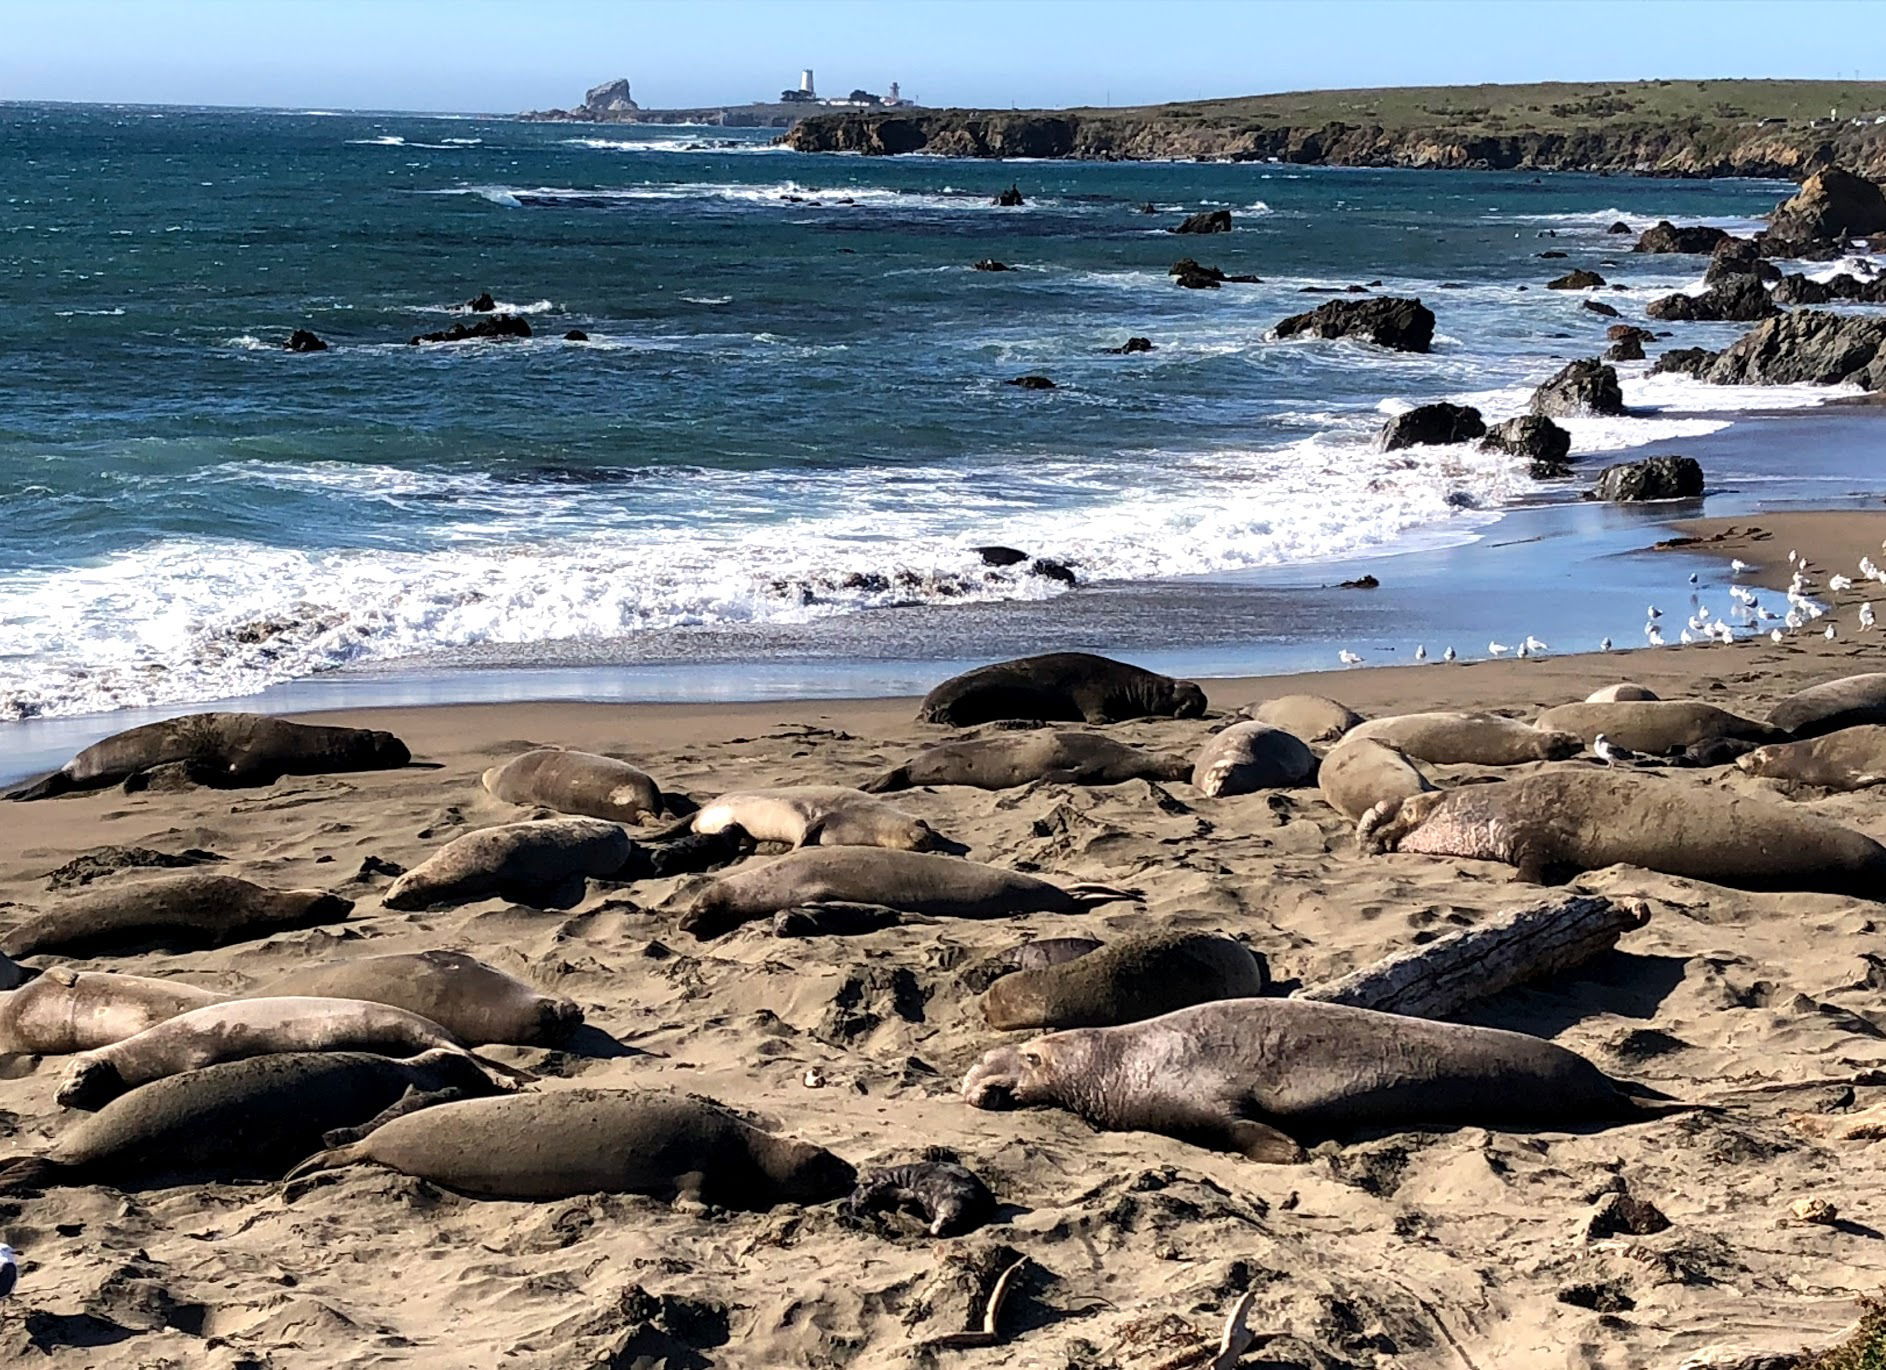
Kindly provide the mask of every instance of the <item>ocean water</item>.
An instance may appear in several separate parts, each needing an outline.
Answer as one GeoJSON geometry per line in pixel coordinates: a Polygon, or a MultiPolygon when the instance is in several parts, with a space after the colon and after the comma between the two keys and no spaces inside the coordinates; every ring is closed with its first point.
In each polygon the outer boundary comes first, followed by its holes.
{"type": "MultiPolygon", "coordinates": [[[[985,568],[975,546],[1009,544],[1110,587],[1239,576],[1481,540],[1514,504],[1574,494],[1535,484],[1516,460],[1463,447],[1373,451],[1385,413],[1434,398],[1467,399],[1504,418],[1558,365],[1602,348],[1605,320],[1543,282],[1580,265],[1623,287],[1596,292],[1633,321],[1656,295],[1699,285],[1700,258],[1631,256],[1610,222],[1711,222],[1745,231],[1790,188],[1782,183],[1170,164],[1106,165],[802,156],[730,130],[607,128],[416,116],[0,105],[0,312],[8,321],[0,410],[0,721],[227,699],[328,672],[410,666],[633,663],[697,634],[750,633],[756,660],[781,633],[853,653],[887,609],[915,656],[970,660],[1001,634],[965,607],[1079,594],[1026,568],[985,568]],[[1434,354],[1407,357],[1348,342],[1276,342],[1276,322],[1360,282],[1424,298],[1440,319],[1434,354]],[[448,326],[483,289],[531,321],[531,340],[413,348],[409,335],[448,326]],[[1165,271],[1181,255],[1264,278],[1262,284],[1180,291],[1165,271]],[[1231,235],[1172,237],[1180,213],[1229,207],[1231,235]],[[291,355],[277,345],[300,326],[329,341],[327,353],[291,355]],[[1003,384],[1030,371],[1053,377],[1051,393],[1003,384]],[[1013,181],[1029,203],[1002,211],[989,199],[1013,181]],[[1147,355],[1106,352],[1135,333],[1156,341],[1147,355]],[[989,256],[1017,270],[973,272],[989,256]]],[[[1825,392],[1721,389],[1643,373],[1623,367],[1632,418],[1570,421],[1580,456],[1718,434],[1748,409],[1820,404],[1825,392]]],[[[1675,345],[1721,346],[1739,326],[1682,325],[1675,345]]]]}

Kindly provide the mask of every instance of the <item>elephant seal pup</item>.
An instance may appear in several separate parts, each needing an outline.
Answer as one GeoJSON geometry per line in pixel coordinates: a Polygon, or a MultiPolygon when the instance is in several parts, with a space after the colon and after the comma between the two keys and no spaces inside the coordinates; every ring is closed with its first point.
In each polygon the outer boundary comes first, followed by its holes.
{"type": "Polygon", "coordinates": [[[980,667],[942,682],[925,697],[919,712],[920,721],[959,727],[1004,720],[1075,721],[1103,724],[1144,717],[1200,718],[1205,712],[1206,696],[1196,683],[1160,675],[1129,664],[1087,653],[1069,652],[1026,657],[980,667]]]}
{"type": "Polygon", "coordinates": [[[821,1147],[758,1130],[709,1099],[637,1090],[567,1089],[445,1104],[384,1123],[359,1142],[310,1157],[289,1178],[364,1162],[381,1165],[475,1197],[522,1200],[551,1200],[601,1192],[649,1194],[681,1202],[753,1210],[784,1203],[817,1203],[844,1197],[856,1182],[852,1166],[821,1147]]]}
{"type": "MultiPolygon", "coordinates": [[[[54,1097],[65,1107],[93,1112],[129,1090],[153,1081],[226,1061],[286,1052],[364,1051],[403,1059],[436,1049],[465,1053],[460,1043],[440,1025],[403,1009],[367,1001],[306,997],[235,1000],[208,1005],[168,1019],[116,1043],[81,1054],[71,1062],[54,1097]]],[[[522,1073],[494,1062],[479,1063],[515,1078],[522,1073]]]]}
{"type": "Polygon", "coordinates": [[[1289,732],[1308,744],[1334,742],[1365,721],[1362,716],[1339,702],[1325,697],[1303,694],[1283,696],[1249,705],[1238,711],[1242,716],[1289,732]]]}
{"type": "Polygon", "coordinates": [[[990,1051],[967,1074],[961,1087],[968,1102],[978,1108],[1050,1105],[1070,1109],[1101,1130],[1156,1132],[1267,1163],[1303,1160],[1300,1140],[1322,1140],[1362,1129],[1457,1125],[1568,1125],[1653,1116],[1669,1109],[1641,1103],[1585,1059],[1555,1044],[1518,1033],[1291,998],[1247,998],[1203,1004],[1130,1025],[1062,1031],[990,1051]]]}
{"type": "Polygon", "coordinates": [[[628,863],[633,845],[620,825],[592,818],[576,817],[507,824],[472,831],[446,844],[420,865],[396,879],[382,899],[388,909],[413,910],[460,904],[496,896],[539,907],[566,908],[584,897],[586,876],[611,877],[628,863]]]}
{"type": "Polygon", "coordinates": [[[1387,744],[1371,738],[1345,737],[1325,755],[1318,769],[1318,786],[1325,800],[1342,815],[1353,822],[1382,800],[1401,799],[1436,788],[1406,755],[1387,744]]]}
{"type": "Polygon", "coordinates": [[[353,1052],[287,1053],[227,1062],[159,1080],[124,1095],[64,1132],[43,1156],[0,1160],[0,1192],[17,1192],[62,1184],[104,1183],[120,1189],[137,1190],[186,1183],[276,1178],[319,1147],[324,1132],[360,1124],[378,1115],[413,1087],[428,1093],[454,1086],[471,1094],[488,1094],[495,1086],[464,1053],[440,1050],[406,1060],[353,1052]]]}
{"type": "Polygon", "coordinates": [[[1034,730],[1029,732],[939,744],[861,787],[869,793],[885,793],[919,786],[961,785],[990,790],[1016,788],[1036,781],[1093,786],[1120,784],[1130,780],[1168,781],[1189,779],[1193,766],[1188,758],[1149,752],[1095,733],[1070,730],[1034,730]]]}
{"type": "Polygon", "coordinates": [[[692,806],[678,796],[666,796],[650,775],[622,760],[582,751],[538,747],[483,773],[483,787],[496,798],[512,804],[545,806],[560,813],[631,824],[647,823],[667,813],[678,816],[692,806]]]}
{"type": "Polygon", "coordinates": [[[1840,678],[1803,689],[1777,703],[1768,715],[1768,723],[1798,739],[1806,738],[1861,725],[1886,725],[1886,673],[1868,673],[1840,678]]]}
{"type": "Polygon", "coordinates": [[[778,842],[793,846],[868,846],[910,851],[967,850],[941,835],[926,822],[858,789],[832,786],[790,786],[728,793],[705,804],[693,815],[660,836],[691,832],[714,835],[736,827],[758,842],[778,842]]]}
{"type": "Polygon", "coordinates": [[[1568,704],[1543,711],[1535,722],[1537,727],[1575,734],[1589,746],[1601,732],[1615,746],[1660,757],[1719,737],[1760,742],[1788,740],[1779,730],[1704,703],[1679,700],[1568,704]]]}
{"type": "Polygon", "coordinates": [[[436,1023],[467,1047],[494,1044],[549,1046],[566,1039],[583,1021],[583,1010],[567,997],[545,993],[460,951],[433,950],[417,953],[395,953],[328,962],[298,969],[260,987],[249,998],[296,996],[363,1000],[404,1009],[436,1023]]]}
{"type": "Polygon", "coordinates": [[[1359,725],[1344,736],[1345,741],[1368,739],[1386,744],[1414,760],[1439,765],[1509,766],[1535,761],[1561,760],[1577,754],[1584,747],[1580,739],[1568,732],[1485,713],[1429,712],[1378,718],[1359,725]]]}
{"type": "Polygon", "coordinates": [[[1518,868],[1520,879],[1537,883],[1619,863],[1737,888],[1832,892],[1876,900],[1886,898],[1886,850],[1868,836],[1770,799],[1727,794],[1707,787],[1613,771],[1580,771],[1540,774],[1512,781],[1428,793],[1376,805],[1357,825],[1358,846],[1367,853],[1400,851],[1508,862],[1518,868]]]}
{"type": "Polygon", "coordinates": [[[1759,747],[1735,759],[1733,764],[1748,774],[1797,784],[1844,792],[1886,784],[1886,725],[1860,725],[1796,742],[1759,747]]]}
{"type": "Polygon", "coordinates": [[[1264,961],[1238,942],[1221,934],[1166,932],[1124,938],[1064,964],[1014,972],[995,981],[979,1000],[988,1025],[1001,1030],[1111,1026],[1143,1020],[1208,1001],[1259,996],[1268,992],[1269,978],[1264,961]]]}
{"type": "Polygon", "coordinates": [[[1585,703],[1648,702],[1659,701],[1659,696],[1645,686],[1632,682],[1622,682],[1597,689],[1586,697],[1585,703]]]}
{"type": "Polygon", "coordinates": [[[1108,902],[1138,898],[1134,893],[1089,883],[1063,888],[1031,876],[953,857],[875,848],[806,848],[768,863],[719,878],[695,895],[678,926],[703,940],[723,934],[744,923],[800,905],[830,902],[876,905],[918,915],[983,918],[1030,912],[1077,913],[1108,902]]]}
{"type": "Polygon", "coordinates": [[[132,728],[87,747],[58,771],[6,797],[15,800],[37,800],[75,791],[102,788],[160,766],[184,762],[202,782],[224,786],[267,785],[285,775],[308,775],[404,767],[412,760],[407,746],[392,734],[375,730],[300,724],[253,713],[217,712],[193,714],[132,728]]]}
{"type": "Polygon", "coordinates": [[[1248,721],[1231,725],[1208,739],[1196,757],[1191,783],[1208,797],[1228,797],[1248,794],[1260,789],[1292,787],[1305,783],[1316,772],[1317,760],[1305,742],[1289,731],[1260,722],[1248,721]]]}
{"type": "Polygon", "coordinates": [[[856,1217],[874,1212],[913,1209],[921,1213],[931,1236],[954,1236],[977,1230],[996,1216],[996,1199],[982,1179],[955,1161],[927,1160],[868,1172],[860,1178],[853,1193],[840,1205],[844,1212],[856,1217]]]}
{"type": "Polygon", "coordinates": [[[42,1055],[63,1055],[108,1046],[182,1013],[223,1001],[227,996],[177,981],[101,972],[78,972],[54,966],[20,989],[0,999],[0,1052],[42,1055]]]}
{"type": "Polygon", "coordinates": [[[235,877],[189,873],[92,887],[11,929],[0,942],[0,953],[20,957],[46,952],[108,951],[148,943],[190,947],[213,946],[294,928],[340,921],[353,909],[352,900],[317,890],[274,891],[235,877]]]}

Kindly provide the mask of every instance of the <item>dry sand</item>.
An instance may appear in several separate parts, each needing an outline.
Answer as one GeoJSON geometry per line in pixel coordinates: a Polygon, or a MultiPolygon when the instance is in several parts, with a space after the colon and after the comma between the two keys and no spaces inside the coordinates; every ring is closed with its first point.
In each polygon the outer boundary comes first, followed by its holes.
{"type": "MultiPolygon", "coordinates": [[[[125,1195],[96,1185],[0,1200],[0,1234],[24,1253],[24,1281],[0,1316],[0,1355],[17,1365],[121,1367],[1006,1365],[1132,1368],[1183,1363],[1245,1289],[1259,1340],[1245,1366],[1673,1367],[1706,1347],[1792,1348],[1832,1340],[1886,1278],[1886,1187],[1876,1143],[1808,1135],[1788,1114],[1859,1112],[1886,1091],[1811,1086],[1731,1110],[1591,1132],[1401,1134],[1324,1149],[1304,1166],[1266,1167],[1147,1134],[1097,1134],[1065,1112],[980,1113],[955,1093],[962,1069],[1003,1036],[981,1025],[962,970],[1023,936],[1178,927],[1232,931],[1266,954],[1280,981],[1317,981],[1537,897],[1497,863],[1356,854],[1348,827],[1311,789],[1208,801],[1185,784],[918,790],[898,802],[971,845],[975,860],[1146,890],[1144,907],[893,929],[864,937],[777,941],[759,924],[703,946],[674,928],[672,880],[599,890],[572,911],[540,912],[492,900],[439,914],[384,911],[384,877],[355,878],[368,856],[412,866],[449,837],[524,814],[483,794],[480,770],[535,743],[617,752],[694,796],[759,784],[859,782],[941,736],[901,700],[689,707],[535,704],[374,711],[345,721],[394,728],[433,769],[301,779],[250,792],[101,793],[0,810],[0,926],[50,902],[46,872],[103,843],[219,852],[227,870],[272,885],[334,887],[360,901],[347,923],[204,952],[81,963],[233,989],[314,958],[456,946],[575,999],[624,1049],[613,1057],[495,1047],[554,1087],[663,1085],[711,1094],[866,1167],[946,1146],[986,1177],[1007,1206],[998,1224],[954,1241],[844,1221],[832,1207],[694,1216],[637,1196],[532,1204],[470,1201],[397,1174],[355,1168],[287,1205],[278,1185],[218,1185],[125,1195]],[[1000,1264],[999,1245],[1029,1258],[994,1349],[919,1353],[916,1341],[962,1326],[933,1282],[964,1254],[1000,1264]],[[1668,1215],[1667,1231],[1584,1240],[1594,1201],[1620,1185],[1668,1215]],[[1790,1203],[1814,1196],[1839,1206],[1837,1226],[1788,1223],[1790,1203]]],[[[1615,867],[1577,884],[1649,904],[1650,923],[1573,977],[1489,1000],[1474,1019],[1552,1037],[1617,1073],[1694,1100],[1752,1081],[1810,1081],[1886,1065],[1880,907],[1830,895],[1756,895],[1615,867]]],[[[1336,695],[1369,716],[1435,707],[1488,706],[1524,717],[1624,677],[1755,715],[1800,685],[1882,665],[1881,640],[1854,634],[1850,607],[1836,612],[1849,642],[1794,641],[1208,683],[1217,710],[1300,689],[1336,695]]],[[[0,1137],[8,1154],[37,1152],[68,1123],[52,1099],[60,1062],[25,1059],[0,1080],[0,1137]]],[[[1886,537],[1886,515],[1758,518],[1771,537],[1735,542],[1780,560],[1789,544],[1836,568],[1886,537]]],[[[1886,839],[1880,792],[1790,799],[1886,839]]],[[[1126,724],[1116,735],[1163,748],[1196,750],[1206,721],[1126,724]]],[[[1669,782],[1755,793],[1773,788],[1730,769],[1673,775],[1669,782]]]]}

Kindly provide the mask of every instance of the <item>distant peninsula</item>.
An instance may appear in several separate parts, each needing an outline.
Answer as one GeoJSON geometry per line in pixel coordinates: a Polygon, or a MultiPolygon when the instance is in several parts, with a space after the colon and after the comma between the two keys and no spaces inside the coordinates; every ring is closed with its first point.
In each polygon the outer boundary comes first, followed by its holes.
{"type": "Polygon", "coordinates": [[[1125,108],[1042,110],[912,109],[821,111],[799,119],[781,141],[798,151],[1116,160],[1205,160],[1379,167],[1607,172],[1682,177],[1798,177],[1833,163],[1878,179],[1886,176],[1886,82],[1743,80],[1724,79],[1331,90],[1125,108]]]}
{"type": "Polygon", "coordinates": [[[704,125],[735,128],[790,128],[807,117],[836,110],[856,111],[911,110],[915,105],[900,96],[897,82],[892,82],[887,96],[859,89],[839,98],[821,98],[813,88],[813,72],[802,71],[798,87],[783,90],[779,100],[726,105],[660,109],[642,107],[632,97],[630,82],[622,77],[591,87],[580,106],[524,112],[517,117],[526,121],[630,124],[704,125]]]}

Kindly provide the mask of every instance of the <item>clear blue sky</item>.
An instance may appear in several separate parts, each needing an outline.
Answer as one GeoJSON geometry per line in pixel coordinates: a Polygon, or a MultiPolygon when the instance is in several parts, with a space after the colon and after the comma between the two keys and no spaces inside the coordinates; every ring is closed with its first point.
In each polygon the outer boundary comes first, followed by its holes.
{"type": "Polygon", "coordinates": [[[1886,77],[1886,2],[1878,0],[1137,0],[0,0],[0,98],[506,112],[576,102],[589,84],[626,75],[643,105],[729,104],[773,95],[810,65],[824,94],[883,89],[894,78],[925,103],[991,106],[1135,103],[1322,87],[1665,77],[1886,77]]]}

